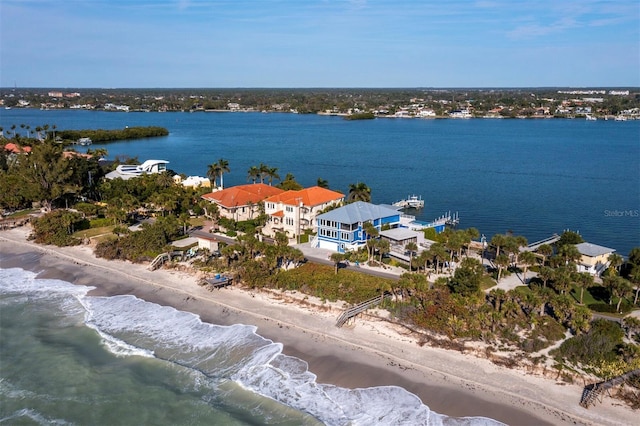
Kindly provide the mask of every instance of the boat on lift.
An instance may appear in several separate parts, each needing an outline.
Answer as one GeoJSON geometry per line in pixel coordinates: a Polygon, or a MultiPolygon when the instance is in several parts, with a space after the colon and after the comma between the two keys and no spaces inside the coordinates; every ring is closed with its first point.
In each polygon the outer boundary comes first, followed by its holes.
{"type": "Polygon", "coordinates": [[[416,209],[420,209],[424,207],[425,202],[421,196],[412,195],[404,199],[393,203],[393,206],[402,208],[406,209],[409,208],[416,209]]]}

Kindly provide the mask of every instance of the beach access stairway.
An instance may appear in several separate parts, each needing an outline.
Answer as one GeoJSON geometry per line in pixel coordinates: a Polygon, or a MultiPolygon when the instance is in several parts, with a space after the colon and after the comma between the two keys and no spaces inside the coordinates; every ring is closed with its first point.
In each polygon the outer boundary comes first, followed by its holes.
{"type": "Polygon", "coordinates": [[[386,298],[390,298],[392,293],[386,292],[385,293],[363,302],[349,308],[340,315],[337,321],[336,326],[339,328],[343,326],[348,320],[365,311],[371,307],[379,304],[386,298]]]}
{"type": "Polygon", "coordinates": [[[601,401],[602,397],[602,393],[616,386],[620,385],[637,376],[640,377],[640,369],[636,369],[606,381],[585,386],[580,403],[584,408],[589,408],[590,405],[595,405],[596,402],[601,401]]]}
{"type": "Polygon", "coordinates": [[[182,260],[184,258],[185,252],[183,251],[174,251],[170,252],[160,253],[151,263],[148,269],[152,271],[157,269],[163,265],[167,261],[169,261],[177,257],[178,257],[182,260]]]}
{"type": "Polygon", "coordinates": [[[31,216],[24,216],[17,218],[10,218],[0,219],[0,230],[4,230],[22,226],[29,222],[31,220],[31,216]]]}

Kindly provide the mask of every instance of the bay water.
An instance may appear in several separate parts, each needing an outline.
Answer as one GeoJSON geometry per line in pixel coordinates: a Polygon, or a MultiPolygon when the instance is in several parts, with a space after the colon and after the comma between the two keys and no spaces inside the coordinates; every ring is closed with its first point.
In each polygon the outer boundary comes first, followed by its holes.
{"type": "Polygon", "coordinates": [[[623,256],[640,243],[640,121],[589,121],[577,119],[472,119],[466,120],[384,119],[348,121],[340,117],[276,113],[121,113],[97,111],[18,109],[0,110],[0,125],[6,129],[23,124],[32,126],[56,125],[58,129],[118,129],[127,126],[163,126],[171,133],[165,137],[94,145],[90,148],[107,148],[110,159],[120,156],[137,157],[141,162],[147,159],[170,160],[169,167],[179,174],[205,176],[208,165],[222,158],[228,160],[231,172],[224,175],[225,187],[247,183],[247,169],[262,163],[278,168],[281,179],[289,172],[304,186],[314,185],[318,178],[328,180],[330,188],[346,193],[351,183],[364,182],[372,189],[372,202],[389,204],[414,194],[426,199],[424,209],[411,212],[420,220],[429,221],[449,211],[459,213],[461,228],[474,227],[488,238],[497,233],[513,232],[533,242],[568,229],[580,232],[585,240],[614,249],[623,256]]]}
{"type": "MultiPolygon", "coordinates": [[[[314,185],[318,178],[327,179],[331,188],[347,193],[350,183],[365,182],[372,190],[373,203],[391,203],[414,193],[426,199],[425,209],[412,212],[420,220],[430,220],[448,211],[459,212],[462,228],[474,226],[487,236],[510,231],[534,241],[566,229],[579,231],[590,242],[611,247],[623,255],[640,243],[640,122],[564,120],[431,120],[383,119],[347,122],[341,118],[311,115],[244,113],[116,113],[89,111],[16,109],[0,111],[0,127],[56,125],[58,129],[115,129],[130,126],[164,126],[171,132],[164,137],[91,146],[107,148],[110,158],[121,156],[168,160],[174,172],[204,176],[208,165],[222,158],[229,160],[231,172],[224,176],[225,186],[246,183],[248,167],[264,163],[279,169],[281,177],[290,172],[304,186],[314,185]]],[[[417,397],[396,386],[353,390],[317,383],[303,360],[282,355],[282,346],[255,334],[255,327],[239,324],[227,327],[204,323],[195,315],[143,301],[132,296],[88,297],[89,288],[57,280],[37,279],[35,273],[13,268],[0,270],[0,424],[334,424],[439,424],[457,421],[432,412],[417,397]]],[[[463,424],[494,424],[487,418],[460,419],[463,424]]]]}

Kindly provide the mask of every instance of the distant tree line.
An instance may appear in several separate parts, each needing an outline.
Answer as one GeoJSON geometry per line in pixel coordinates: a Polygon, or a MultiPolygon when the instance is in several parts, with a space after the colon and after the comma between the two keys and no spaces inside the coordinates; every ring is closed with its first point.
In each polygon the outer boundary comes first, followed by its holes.
{"type": "Polygon", "coordinates": [[[76,141],[81,138],[90,138],[95,143],[103,143],[121,140],[125,140],[146,138],[162,136],[167,136],[169,133],[166,128],[153,126],[147,127],[127,127],[123,129],[114,129],[110,130],[100,129],[94,130],[90,129],[80,130],[62,130],[58,132],[58,136],[63,140],[71,140],[76,141]]]}

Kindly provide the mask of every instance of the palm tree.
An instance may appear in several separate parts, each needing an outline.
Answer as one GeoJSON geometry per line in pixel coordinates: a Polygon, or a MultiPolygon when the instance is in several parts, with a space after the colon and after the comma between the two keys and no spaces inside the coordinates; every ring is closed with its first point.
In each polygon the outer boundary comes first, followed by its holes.
{"type": "Polygon", "coordinates": [[[502,308],[502,304],[506,299],[506,294],[505,290],[498,288],[494,288],[496,289],[492,289],[489,293],[489,297],[490,299],[493,303],[494,308],[496,312],[501,312],[502,308]]]}
{"type": "Polygon", "coordinates": [[[478,240],[476,239],[480,238],[480,233],[478,229],[474,227],[470,227],[464,231],[466,234],[464,239],[465,241],[466,251],[466,255],[468,258],[468,254],[471,241],[478,240]]]}
{"type": "Polygon", "coordinates": [[[380,239],[382,240],[378,240],[378,242],[377,247],[380,258],[379,259],[381,265],[382,263],[382,259],[385,254],[389,253],[390,249],[390,243],[389,241],[385,239],[380,239]]]}
{"type": "Polygon", "coordinates": [[[561,267],[554,271],[554,286],[557,291],[561,294],[565,294],[566,290],[570,288],[572,282],[571,271],[566,268],[561,267]]]}
{"type": "Polygon", "coordinates": [[[336,276],[338,274],[339,264],[345,259],[345,255],[341,253],[335,252],[330,255],[330,260],[335,263],[334,264],[335,268],[335,272],[336,276]]]}
{"type": "Polygon", "coordinates": [[[317,180],[316,186],[327,189],[329,188],[328,181],[319,177],[317,180]]]}
{"type": "Polygon", "coordinates": [[[209,179],[213,179],[213,185],[217,187],[218,176],[220,178],[220,188],[224,190],[224,181],[223,177],[225,173],[229,173],[231,170],[229,167],[229,162],[223,158],[221,158],[217,162],[210,165],[207,171],[207,176],[209,179]]]}
{"type": "Polygon", "coordinates": [[[564,261],[565,265],[573,264],[580,259],[582,255],[574,244],[566,244],[561,246],[558,250],[558,254],[564,261]]]}
{"type": "Polygon", "coordinates": [[[258,167],[260,183],[264,183],[264,179],[268,176],[270,168],[266,164],[260,163],[258,167]]]}
{"type": "Polygon", "coordinates": [[[547,258],[553,254],[553,247],[547,244],[543,244],[538,247],[537,252],[538,253],[543,256],[543,260],[542,264],[544,265],[546,261],[547,258]]]}
{"type": "Polygon", "coordinates": [[[611,253],[608,257],[609,267],[613,269],[618,273],[620,272],[620,266],[623,264],[624,260],[619,254],[615,253],[611,253]]]}
{"type": "Polygon", "coordinates": [[[372,251],[374,243],[375,238],[379,237],[379,232],[377,228],[370,222],[365,222],[363,225],[363,229],[366,234],[366,241],[368,258],[367,259],[367,263],[369,263],[372,255],[372,251]]]}
{"type": "Polygon", "coordinates": [[[634,266],[629,275],[629,278],[632,283],[635,287],[634,305],[638,304],[638,299],[640,291],[640,266],[634,266]]]}
{"type": "Polygon", "coordinates": [[[260,172],[259,168],[255,166],[251,166],[248,170],[247,181],[251,180],[253,184],[254,183],[260,178],[260,172]]]}
{"type": "Polygon", "coordinates": [[[528,268],[536,263],[536,256],[531,252],[529,251],[525,251],[520,254],[520,258],[519,260],[523,268],[523,282],[526,286],[527,281],[526,276],[528,268]]]}
{"type": "Polygon", "coordinates": [[[442,272],[441,262],[443,263],[449,256],[449,255],[445,247],[442,243],[435,243],[431,245],[429,250],[435,259],[436,263],[436,273],[438,273],[438,268],[440,265],[440,272],[442,272]]]}
{"type": "Polygon", "coordinates": [[[278,168],[274,167],[272,168],[267,168],[267,178],[270,186],[271,186],[274,178],[280,180],[280,177],[278,173],[277,174],[278,168]]]}
{"type": "Polygon", "coordinates": [[[414,253],[418,250],[418,245],[414,242],[410,242],[405,245],[405,249],[409,251],[410,260],[409,265],[409,271],[412,272],[412,265],[413,257],[414,253]]]}
{"type": "Polygon", "coordinates": [[[548,281],[553,279],[554,270],[551,268],[547,266],[542,266],[539,271],[538,273],[538,277],[543,281],[543,287],[546,288],[547,284],[548,281]]]}
{"type": "Polygon", "coordinates": [[[618,297],[618,302],[616,308],[616,312],[619,312],[621,303],[623,299],[631,290],[631,285],[629,281],[619,276],[615,276],[611,277],[606,277],[603,282],[608,289],[610,293],[610,300],[609,304],[612,304],[613,297],[618,297]]]}
{"type": "Polygon", "coordinates": [[[218,188],[217,181],[217,177],[219,176],[220,172],[220,168],[218,163],[213,163],[208,166],[208,168],[206,174],[208,178],[212,181],[214,188],[218,188]]]}
{"type": "Polygon", "coordinates": [[[508,256],[504,254],[497,255],[494,261],[497,267],[498,267],[497,282],[501,281],[500,280],[501,274],[503,269],[507,268],[510,262],[508,256]]]}
{"type": "Polygon", "coordinates": [[[507,241],[507,237],[505,235],[499,234],[495,234],[491,239],[490,243],[495,247],[496,247],[496,259],[500,254],[500,248],[505,245],[507,241]]]}
{"type": "Polygon", "coordinates": [[[355,184],[350,184],[349,188],[349,192],[347,197],[347,201],[350,202],[360,201],[369,202],[371,201],[371,190],[365,183],[359,182],[355,184]]]}
{"type": "Polygon", "coordinates": [[[594,284],[594,277],[590,273],[586,272],[578,273],[578,279],[574,282],[580,289],[580,304],[583,305],[583,295],[585,288],[591,288],[594,284]]]}

